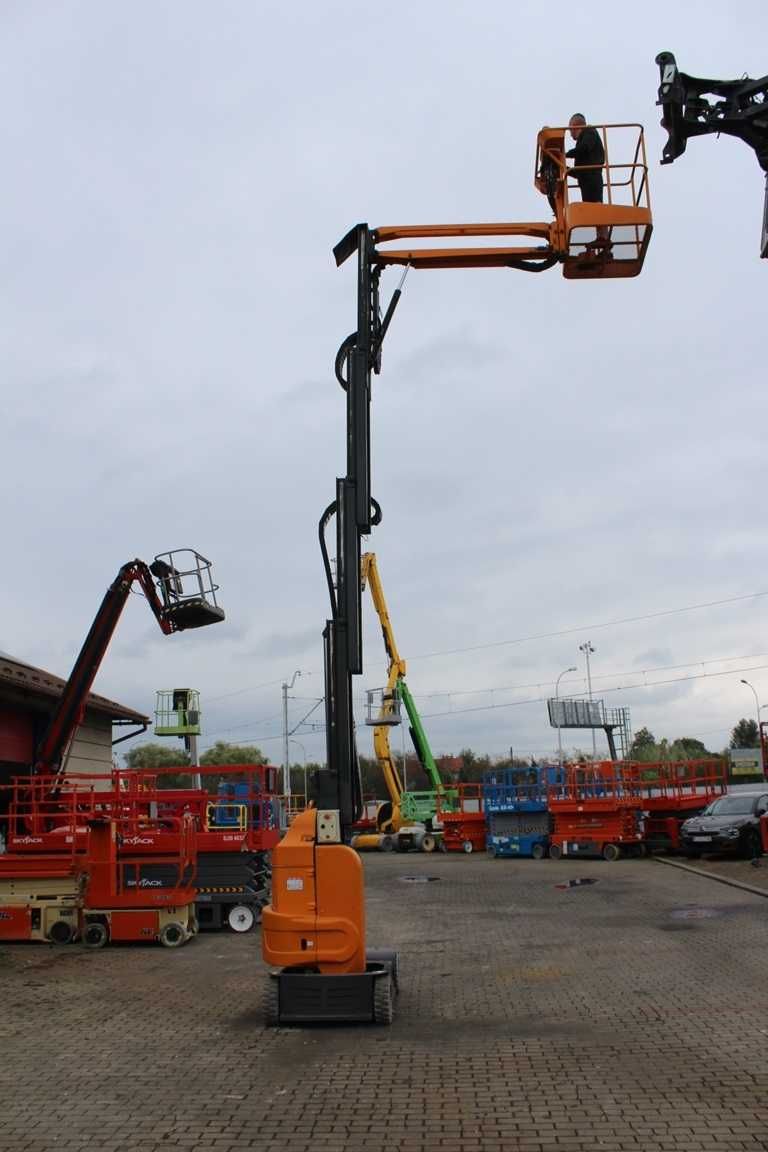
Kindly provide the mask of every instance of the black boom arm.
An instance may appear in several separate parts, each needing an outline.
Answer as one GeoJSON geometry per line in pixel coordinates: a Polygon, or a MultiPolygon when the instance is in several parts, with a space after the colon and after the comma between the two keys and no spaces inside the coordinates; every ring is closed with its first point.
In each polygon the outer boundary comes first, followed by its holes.
{"type": "Polygon", "coordinates": [[[766,174],[766,201],[761,248],[761,256],[768,259],[768,75],[756,80],[748,77],[726,81],[692,77],[679,71],[673,53],[662,52],[655,58],[661,72],[657,103],[663,110],[662,126],[667,130],[668,139],[663,149],[662,164],[671,163],[684,153],[689,138],[713,133],[730,135],[741,139],[752,148],[762,169],[766,174]]]}

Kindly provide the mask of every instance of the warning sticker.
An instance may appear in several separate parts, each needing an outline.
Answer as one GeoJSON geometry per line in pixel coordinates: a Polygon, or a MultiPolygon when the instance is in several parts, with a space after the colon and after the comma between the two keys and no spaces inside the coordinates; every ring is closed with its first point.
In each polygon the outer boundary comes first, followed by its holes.
{"type": "Polygon", "coordinates": [[[288,877],[286,881],[286,887],[288,891],[301,891],[304,887],[304,881],[302,877],[288,877]]]}

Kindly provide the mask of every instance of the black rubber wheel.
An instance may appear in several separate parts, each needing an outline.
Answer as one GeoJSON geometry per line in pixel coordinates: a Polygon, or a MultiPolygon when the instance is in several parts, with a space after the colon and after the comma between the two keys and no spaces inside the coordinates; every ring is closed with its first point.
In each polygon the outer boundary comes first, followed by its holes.
{"type": "Polygon", "coordinates": [[[268,975],[264,989],[263,1006],[264,1023],[266,1027],[277,1027],[279,1024],[279,979],[268,975]]]}
{"type": "Polygon", "coordinates": [[[751,828],[745,836],[742,851],[743,858],[752,859],[756,858],[762,854],[761,838],[758,832],[751,828]]]}
{"type": "Polygon", "coordinates": [[[57,945],[66,945],[72,942],[74,938],[74,929],[72,924],[64,920],[58,920],[52,924],[48,934],[49,941],[57,945]]]}
{"type": "Polygon", "coordinates": [[[181,923],[175,922],[168,922],[161,929],[158,937],[159,941],[164,947],[175,948],[180,946],[185,943],[188,938],[188,934],[181,923]]]}
{"type": "MultiPolygon", "coordinates": [[[[395,844],[393,837],[386,835],[382,837],[380,844],[380,850],[384,852],[390,852],[394,850],[395,844]]],[[[397,846],[400,850],[399,840],[397,846]]]]}
{"type": "Polygon", "coordinates": [[[489,858],[496,858],[497,854],[497,849],[495,845],[489,844],[487,847],[487,854],[489,858]]]}
{"type": "Polygon", "coordinates": [[[559,860],[562,856],[562,848],[559,844],[553,843],[549,847],[549,858],[555,860],[559,860]]]}
{"type": "Polygon", "coordinates": [[[531,855],[533,859],[540,860],[544,858],[545,854],[545,846],[541,843],[537,843],[532,846],[531,855]]]}
{"type": "Polygon", "coordinates": [[[468,840],[463,842],[462,849],[465,854],[470,854],[474,851],[474,847],[471,841],[468,840]]]}
{"type": "Polygon", "coordinates": [[[603,845],[602,855],[605,860],[611,862],[617,861],[621,855],[621,849],[618,845],[611,843],[603,845]]]}
{"type": "Polygon", "coordinates": [[[107,926],[103,923],[99,921],[91,921],[86,924],[82,938],[83,945],[88,948],[95,949],[103,947],[107,944],[109,937],[107,926]]]}
{"type": "Polygon", "coordinates": [[[393,980],[388,971],[386,974],[376,979],[374,987],[374,1022],[381,1025],[391,1025],[394,1015],[393,980]]]}

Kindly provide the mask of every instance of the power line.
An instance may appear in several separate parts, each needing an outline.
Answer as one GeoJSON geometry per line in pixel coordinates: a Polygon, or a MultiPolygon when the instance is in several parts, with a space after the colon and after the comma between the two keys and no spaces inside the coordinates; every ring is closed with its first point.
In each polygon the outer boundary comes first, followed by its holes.
{"type": "Polygon", "coordinates": [[[591,623],[546,633],[536,634],[481,644],[408,656],[409,661],[490,649],[563,636],[613,627],[624,624],[645,621],[744,601],[766,596],[766,591],[698,604],[641,615],[627,617],[600,623],[591,623]]]}
{"type": "Polygon", "coordinates": [[[208,703],[212,703],[221,700],[226,699],[249,692],[255,692],[282,682],[280,678],[278,679],[255,686],[246,687],[224,694],[214,697],[208,698],[208,703]]]}
{"type": "MultiPolygon", "coordinates": [[[[717,663],[724,663],[733,661],[768,657],[768,652],[759,654],[747,654],[731,657],[723,657],[693,660],[682,664],[657,666],[644,669],[634,669],[613,673],[604,673],[592,676],[592,680],[613,679],[619,676],[639,676],[660,671],[669,671],[717,663]]],[[[541,679],[533,682],[471,690],[443,690],[431,692],[426,691],[417,693],[420,700],[464,695],[474,695],[541,687],[550,683],[555,684],[554,680],[541,679]]],[[[586,678],[582,676],[567,680],[563,680],[564,684],[582,681],[586,678]]]]}
{"type": "MultiPolygon", "coordinates": [[[[705,673],[634,685],[626,685],[603,689],[603,693],[612,693],[626,691],[631,691],[675,684],[706,678],[710,679],[746,671],[765,670],[768,665],[759,665],[719,672],[705,673]]],[[[470,713],[501,709],[545,702],[549,697],[539,697],[503,703],[476,706],[467,708],[434,713],[422,713],[422,719],[433,719],[470,713]]]]}

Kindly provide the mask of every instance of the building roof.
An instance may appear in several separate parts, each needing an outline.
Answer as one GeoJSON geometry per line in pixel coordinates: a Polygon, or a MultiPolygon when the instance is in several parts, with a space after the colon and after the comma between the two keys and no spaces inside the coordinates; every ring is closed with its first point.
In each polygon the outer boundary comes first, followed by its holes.
{"type": "MultiPolygon", "coordinates": [[[[0,697],[6,689],[15,689],[29,695],[51,698],[60,697],[67,681],[55,675],[0,652],[0,697]]],[[[86,708],[108,715],[115,721],[130,721],[139,724],[149,724],[149,717],[97,694],[91,693],[87,699],[86,708]]]]}

